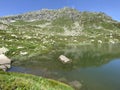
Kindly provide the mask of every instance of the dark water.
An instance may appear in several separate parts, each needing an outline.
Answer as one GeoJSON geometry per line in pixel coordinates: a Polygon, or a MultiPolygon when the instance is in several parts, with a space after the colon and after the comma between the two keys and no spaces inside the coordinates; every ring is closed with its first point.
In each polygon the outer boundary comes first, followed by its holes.
{"type": "MultiPolygon", "coordinates": [[[[13,64],[16,65],[12,67],[10,71],[15,71],[20,72],[33,74],[38,75],[45,77],[52,78],[70,84],[70,82],[72,82],[76,81],[81,83],[82,85],[81,89],[80,90],[120,90],[120,58],[120,44],[106,44],[102,45],[88,45],[84,46],[80,45],[69,45],[65,47],[66,48],[61,47],[57,49],[54,49],[50,52],[46,54],[40,54],[32,57],[25,61],[21,61],[13,64]],[[64,64],[58,60],[59,55],[60,55],[63,54],[72,59],[72,63],[66,64],[64,64]]],[[[79,88],[77,86],[76,88],[79,90],[79,88]]]]}

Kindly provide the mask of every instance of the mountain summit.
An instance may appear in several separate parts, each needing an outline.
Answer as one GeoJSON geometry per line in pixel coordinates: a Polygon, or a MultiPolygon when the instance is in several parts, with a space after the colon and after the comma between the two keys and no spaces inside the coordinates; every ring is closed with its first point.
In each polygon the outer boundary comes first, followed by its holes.
{"type": "Polygon", "coordinates": [[[24,20],[28,21],[35,20],[45,20],[49,21],[54,20],[61,17],[70,17],[68,18],[75,20],[73,21],[77,20],[81,20],[85,19],[84,20],[86,19],[93,20],[93,18],[96,19],[104,19],[108,21],[110,21],[113,19],[105,14],[106,13],[101,12],[97,13],[98,12],[90,12],[84,11],[86,12],[80,12],[75,9],[66,7],[61,9],[55,10],[43,9],[41,10],[30,12],[18,15],[5,17],[1,17],[0,20],[5,21],[5,20],[9,22],[13,20],[24,20]]]}

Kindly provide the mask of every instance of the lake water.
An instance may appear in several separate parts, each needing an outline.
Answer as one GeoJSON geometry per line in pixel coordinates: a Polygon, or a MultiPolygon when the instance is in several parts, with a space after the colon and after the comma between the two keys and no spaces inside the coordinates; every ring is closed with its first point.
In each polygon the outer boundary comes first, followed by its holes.
{"type": "MultiPolygon", "coordinates": [[[[23,61],[19,61],[14,63],[12,68],[9,70],[12,71],[19,72],[28,73],[49,78],[50,78],[64,82],[69,84],[72,82],[76,81],[81,83],[82,85],[81,89],[80,90],[120,90],[120,48],[120,44],[102,44],[97,45],[68,45],[65,47],[59,47],[54,49],[48,53],[43,54],[39,54],[30,58],[28,59],[30,60],[23,61]],[[65,55],[66,56],[71,59],[72,59],[72,63],[64,64],[61,62],[60,62],[58,58],[61,54],[65,55]]],[[[79,90],[79,88],[77,86],[76,88],[79,90]]]]}

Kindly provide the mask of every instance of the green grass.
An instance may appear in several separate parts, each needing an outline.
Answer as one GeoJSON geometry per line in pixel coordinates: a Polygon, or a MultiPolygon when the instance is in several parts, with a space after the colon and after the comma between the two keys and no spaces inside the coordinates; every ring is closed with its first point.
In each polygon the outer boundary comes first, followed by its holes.
{"type": "Polygon", "coordinates": [[[62,26],[71,27],[73,25],[74,21],[73,20],[69,18],[64,16],[65,17],[61,17],[56,19],[52,21],[52,25],[55,26],[59,26],[64,27],[62,26]]]}
{"type": "Polygon", "coordinates": [[[21,20],[16,20],[18,21],[11,23],[14,25],[32,25],[45,24],[47,22],[49,22],[44,20],[33,21],[29,22],[21,20]]]}
{"type": "Polygon", "coordinates": [[[64,29],[63,28],[58,26],[53,26],[55,27],[51,27],[49,30],[50,32],[59,33],[63,33],[64,31],[64,29]]]}
{"type": "Polygon", "coordinates": [[[55,81],[56,80],[47,79],[40,77],[32,75],[18,73],[8,72],[4,72],[0,71],[0,90],[74,90],[73,88],[63,83],[55,81]]]}

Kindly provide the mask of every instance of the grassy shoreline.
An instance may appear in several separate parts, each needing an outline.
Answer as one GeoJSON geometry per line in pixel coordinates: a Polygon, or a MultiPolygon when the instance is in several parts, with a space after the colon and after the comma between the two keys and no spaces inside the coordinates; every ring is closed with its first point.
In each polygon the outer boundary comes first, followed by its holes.
{"type": "Polygon", "coordinates": [[[73,88],[63,83],[53,80],[40,77],[28,74],[17,73],[9,72],[4,72],[0,71],[0,90],[74,90],[73,88]]]}

